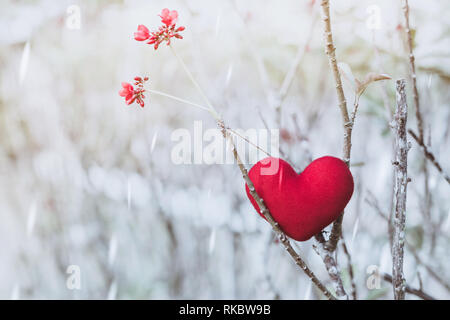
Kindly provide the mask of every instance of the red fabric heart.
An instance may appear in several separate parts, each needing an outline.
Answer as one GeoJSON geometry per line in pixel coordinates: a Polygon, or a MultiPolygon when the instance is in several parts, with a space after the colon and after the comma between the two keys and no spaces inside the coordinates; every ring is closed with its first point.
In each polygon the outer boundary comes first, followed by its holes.
{"type": "MultiPolygon", "coordinates": [[[[284,160],[271,157],[263,159],[254,165],[249,172],[249,176],[255,187],[256,192],[264,201],[274,219],[288,236],[298,241],[305,241],[309,239],[335,220],[342,212],[352,196],[354,185],[352,174],[344,162],[336,157],[326,156],[315,160],[299,174],[284,160]]],[[[246,184],[247,195],[258,213],[263,217],[257,204],[251,195],[246,184]]]]}

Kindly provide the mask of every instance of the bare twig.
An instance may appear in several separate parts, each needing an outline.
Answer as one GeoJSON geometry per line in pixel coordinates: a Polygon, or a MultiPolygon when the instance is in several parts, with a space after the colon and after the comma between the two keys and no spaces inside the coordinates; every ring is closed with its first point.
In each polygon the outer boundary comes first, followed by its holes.
{"type": "Polygon", "coordinates": [[[450,184],[450,177],[447,173],[443,171],[442,167],[434,155],[428,148],[421,139],[417,136],[413,130],[409,129],[408,132],[411,136],[417,143],[420,147],[426,158],[430,161],[449,184],[450,184]]]}
{"type": "MultiPolygon", "coordinates": [[[[346,99],[344,94],[340,72],[337,63],[333,41],[330,17],[329,0],[322,0],[321,4],[323,15],[324,27],[325,43],[326,53],[328,57],[329,63],[333,73],[341,114],[344,133],[343,160],[349,167],[350,164],[351,142],[352,128],[353,126],[350,120],[348,112],[346,99]]],[[[335,250],[342,233],[342,229],[343,214],[335,220],[333,225],[329,239],[327,242],[327,249],[332,252],[335,250]]]]}
{"type": "Polygon", "coordinates": [[[300,267],[311,280],[323,293],[328,299],[336,299],[320,281],[293,248],[288,238],[282,230],[277,222],[272,217],[262,198],[257,193],[253,184],[248,175],[247,170],[241,160],[233,140],[225,126],[222,119],[218,124],[222,131],[224,138],[230,142],[233,155],[236,161],[244,179],[249,189],[251,195],[258,205],[260,211],[272,227],[272,228],[279,238],[286,250],[294,260],[296,264],[300,267]]]}
{"type": "MultiPolygon", "coordinates": [[[[415,58],[413,50],[413,41],[410,27],[409,14],[409,5],[408,0],[404,0],[403,6],[403,10],[405,21],[405,29],[407,37],[407,42],[409,57],[409,62],[410,74],[412,81],[413,98],[414,102],[417,121],[418,133],[419,133],[418,137],[422,144],[425,144],[424,133],[424,123],[421,110],[419,95],[417,87],[417,80],[415,62],[415,58]]],[[[425,161],[423,164],[422,170],[424,174],[424,198],[425,200],[422,208],[426,223],[434,230],[434,227],[431,218],[431,214],[430,210],[432,205],[432,199],[429,184],[429,174],[427,164],[425,161]]],[[[434,248],[435,238],[435,234],[432,235],[432,251],[434,248]]]]}
{"type": "Polygon", "coordinates": [[[343,250],[347,258],[347,268],[349,273],[351,285],[351,293],[353,300],[357,300],[357,292],[353,269],[351,255],[348,249],[344,239],[342,238],[341,244],[343,248],[343,250]]]}
{"type": "Polygon", "coordinates": [[[326,53],[328,57],[330,66],[331,67],[336,85],[336,89],[339,102],[339,107],[341,112],[343,128],[344,128],[344,142],[343,153],[344,161],[348,165],[350,161],[351,143],[351,134],[352,128],[348,112],[346,99],[344,94],[340,72],[338,67],[337,62],[333,40],[330,17],[329,0],[322,0],[321,4],[323,15],[325,39],[325,43],[326,53]]]}
{"type": "Polygon", "coordinates": [[[405,80],[401,79],[396,81],[397,103],[396,112],[394,118],[395,123],[394,128],[395,134],[396,152],[394,164],[394,170],[396,179],[395,184],[395,206],[394,229],[394,233],[392,250],[393,262],[393,280],[394,296],[396,300],[403,300],[405,297],[405,281],[403,271],[404,243],[405,239],[405,220],[407,185],[408,181],[407,172],[407,154],[409,149],[409,145],[407,141],[406,127],[407,117],[407,108],[405,88],[405,80]]]}
{"type": "Polygon", "coordinates": [[[325,239],[321,232],[315,235],[318,245],[314,245],[313,247],[316,252],[322,259],[325,265],[327,271],[332,281],[337,295],[339,299],[349,299],[345,291],[340,272],[339,268],[335,259],[332,253],[326,249],[325,243],[325,239]]]}
{"type": "MultiPolygon", "coordinates": [[[[391,106],[388,92],[388,88],[386,82],[382,82],[381,85],[381,92],[386,113],[386,119],[389,126],[393,119],[393,114],[391,106]]],[[[393,213],[394,193],[395,176],[392,173],[391,180],[391,186],[392,184],[390,195],[390,199],[389,203],[390,205],[389,210],[389,214],[387,218],[389,235],[390,244],[392,249],[392,217],[393,213]]],[[[382,62],[379,49],[375,42],[375,30],[372,35],[373,35],[373,42],[376,60],[380,73],[383,69],[382,62]]],[[[395,146],[395,142],[392,135],[390,135],[393,153],[395,146]]]]}
{"type": "MultiPolygon", "coordinates": [[[[411,287],[407,284],[405,284],[405,292],[415,295],[420,298],[424,300],[436,300],[435,298],[426,293],[420,288],[421,289],[416,289],[411,287]]],[[[388,282],[393,283],[393,279],[391,275],[384,273],[383,274],[383,279],[388,282]]]]}
{"type": "Polygon", "coordinates": [[[446,290],[450,292],[450,284],[442,277],[435,271],[434,271],[432,267],[425,263],[424,263],[417,252],[414,247],[407,242],[406,244],[408,249],[413,255],[417,263],[423,266],[432,277],[445,288],[446,288],[446,290]]]}
{"type": "Polygon", "coordinates": [[[392,250],[393,241],[393,237],[394,231],[392,223],[391,215],[392,214],[386,215],[380,207],[378,202],[374,195],[369,191],[368,192],[369,197],[365,199],[366,203],[367,203],[373,208],[374,208],[376,213],[385,220],[388,226],[389,242],[392,250]]]}
{"type": "Polygon", "coordinates": [[[409,17],[409,7],[408,0],[404,0],[403,11],[405,19],[405,25],[407,37],[407,41],[409,54],[409,63],[412,81],[413,87],[413,93],[415,108],[418,127],[419,135],[420,140],[423,141],[424,135],[423,120],[420,108],[419,100],[419,96],[417,86],[416,76],[415,59],[413,51],[413,42],[410,28],[409,17]]]}

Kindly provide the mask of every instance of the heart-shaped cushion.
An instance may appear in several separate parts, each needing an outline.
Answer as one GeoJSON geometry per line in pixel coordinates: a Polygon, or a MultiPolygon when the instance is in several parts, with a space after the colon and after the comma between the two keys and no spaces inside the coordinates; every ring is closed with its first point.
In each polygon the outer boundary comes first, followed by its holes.
{"type": "MultiPolygon", "coordinates": [[[[345,163],[339,159],[328,155],[317,159],[307,166],[302,173],[297,174],[287,162],[281,159],[271,157],[263,159],[254,165],[249,172],[249,178],[253,182],[256,192],[264,201],[274,219],[288,236],[298,241],[306,241],[316,234],[339,217],[352,196],[354,185],[352,174],[345,163]]],[[[263,217],[257,204],[251,195],[246,184],[247,195],[258,213],[263,217]]]]}

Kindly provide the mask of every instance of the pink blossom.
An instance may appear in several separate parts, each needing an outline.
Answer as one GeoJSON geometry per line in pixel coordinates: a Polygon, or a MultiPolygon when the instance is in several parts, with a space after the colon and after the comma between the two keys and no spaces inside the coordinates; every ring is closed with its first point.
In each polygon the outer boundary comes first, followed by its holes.
{"type": "Polygon", "coordinates": [[[170,11],[170,10],[166,8],[162,10],[160,16],[163,24],[157,29],[150,32],[148,28],[143,25],[138,25],[138,31],[134,33],[134,38],[138,41],[142,41],[149,40],[145,43],[153,45],[155,50],[157,50],[161,43],[165,42],[168,46],[171,44],[171,38],[184,39],[179,33],[185,30],[185,26],[175,26],[178,19],[178,13],[174,10],[170,11]]]}
{"type": "Polygon", "coordinates": [[[126,98],[125,99],[125,100],[128,105],[134,102],[134,93],[135,93],[134,89],[132,85],[126,82],[122,82],[122,88],[119,92],[119,95],[126,98]]]}
{"type": "Polygon", "coordinates": [[[142,25],[139,25],[138,28],[137,32],[134,33],[134,36],[135,40],[139,41],[143,41],[147,40],[150,36],[150,34],[149,30],[146,26],[142,25]]]}
{"type": "Polygon", "coordinates": [[[175,10],[170,11],[170,10],[166,8],[164,9],[163,9],[160,15],[162,23],[169,27],[176,24],[178,17],[178,12],[175,10]]]}
{"type": "Polygon", "coordinates": [[[137,86],[136,90],[130,83],[124,82],[122,82],[122,88],[119,92],[120,97],[125,97],[125,101],[128,106],[134,102],[138,103],[141,107],[144,107],[144,101],[143,99],[145,98],[144,91],[145,93],[144,84],[147,80],[148,82],[148,77],[144,77],[144,80],[140,77],[134,77],[135,83],[133,83],[137,86]]]}

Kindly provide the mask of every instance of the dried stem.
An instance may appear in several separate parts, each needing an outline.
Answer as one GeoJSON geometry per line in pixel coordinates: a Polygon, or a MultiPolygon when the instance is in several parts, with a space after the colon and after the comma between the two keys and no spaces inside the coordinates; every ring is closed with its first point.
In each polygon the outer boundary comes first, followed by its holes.
{"type": "Polygon", "coordinates": [[[367,203],[373,208],[374,208],[376,213],[387,222],[388,226],[389,242],[392,249],[393,241],[393,237],[394,231],[392,223],[391,214],[387,215],[386,215],[380,207],[378,202],[374,195],[369,191],[368,192],[369,197],[365,199],[366,203],[367,203]]]}
{"type": "MultiPolygon", "coordinates": [[[[417,296],[424,300],[437,300],[431,296],[423,291],[422,288],[418,289],[413,288],[411,287],[407,284],[405,284],[405,290],[406,292],[417,296]]],[[[383,274],[383,279],[388,282],[393,283],[393,279],[391,275],[384,273],[383,274]]]]}
{"type": "Polygon", "coordinates": [[[419,255],[416,251],[414,247],[407,242],[406,244],[408,249],[413,255],[416,261],[419,265],[421,265],[427,270],[431,277],[432,277],[445,288],[446,288],[446,290],[450,292],[450,284],[431,267],[427,264],[423,262],[419,255]]]}
{"type": "Polygon", "coordinates": [[[150,93],[162,96],[181,102],[198,108],[209,112],[210,110],[210,108],[204,106],[175,96],[162,92],[157,90],[151,89],[146,88],[146,91],[150,92],[150,93]]]}
{"type": "Polygon", "coordinates": [[[340,270],[335,258],[334,259],[333,253],[328,250],[325,244],[326,242],[323,236],[322,232],[315,235],[315,239],[318,241],[318,245],[313,247],[317,253],[322,259],[325,265],[327,271],[332,281],[337,295],[339,299],[348,299],[347,293],[345,291],[342,279],[340,275],[340,270]]]}
{"type": "Polygon", "coordinates": [[[406,127],[407,117],[407,108],[405,88],[405,80],[401,79],[396,81],[396,89],[397,105],[396,112],[394,117],[395,125],[394,124],[396,152],[394,164],[394,170],[396,179],[395,184],[395,206],[394,229],[392,252],[393,258],[393,280],[394,296],[396,300],[404,300],[405,296],[405,281],[403,271],[404,243],[405,241],[405,220],[407,185],[408,181],[407,172],[407,154],[409,149],[409,145],[407,141],[406,127]]]}
{"type": "Polygon", "coordinates": [[[426,158],[430,161],[449,184],[450,184],[450,177],[447,173],[443,171],[442,167],[434,155],[427,147],[421,139],[415,134],[413,130],[409,129],[408,132],[421,148],[426,158]]]}
{"type": "MultiPolygon", "coordinates": [[[[343,160],[348,166],[350,165],[351,143],[351,138],[353,125],[349,117],[346,100],[344,94],[340,72],[337,63],[333,41],[330,17],[329,0],[322,0],[321,4],[323,15],[324,26],[325,44],[326,53],[328,57],[329,63],[333,73],[341,114],[344,133],[343,160]]],[[[343,213],[335,222],[334,222],[329,239],[327,242],[327,247],[329,251],[333,252],[336,248],[342,233],[342,229],[343,213]]]]}
{"type": "Polygon", "coordinates": [[[351,143],[351,137],[352,127],[349,116],[348,112],[346,99],[344,94],[340,72],[337,63],[335,52],[335,47],[333,43],[333,39],[331,27],[329,4],[329,0],[322,0],[321,4],[322,8],[324,25],[325,43],[326,53],[328,57],[330,66],[332,70],[336,87],[337,94],[341,113],[344,132],[344,141],[343,154],[344,160],[348,166],[350,161],[351,143]]]}
{"type": "MultiPolygon", "coordinates": [[[[417,80],[415,64],[415,57],[413,51],[413,41],[411,33],[409,17],[409,5],[408,0],[404,0],[403,9],[404,16],[405,20],[405,29],[407,37],[407,41],[409,57],[409,61],[410,75],[412,79],[413,98],[415,107],[415,111],[417,120],[417,124],[419,136],[418,137],[420,141],[424,144],[424,123],[421,111],[419,95],[417,87],[417,80]]],[[[422,170],[424,174],[424,196],[425,200],[423,206],[423,211],[426,222],[428,224],[433,228],[430,209],[432,204],[432,200],[429,185],[429,174],[426,161],[423,165],[422,170]]],[[[432,237],[432,242],[435,243],[435,234],[432,237]]],[[[433,244],[432,248],[433,250],[434,246],[433,244]]]]}
{"type": "Polygon", "coordinates": [[[403,11],[405,19],[405,25],[407,37],[407,41],[409,54],[409,63],[412,81],[413,87],[413,95],[415,107],[417,121],[420,141],[423,141],[424,137],[423,120],[420,108],[419,100],[419,96],[417,86],[416,76],[415,59],[413,51],[413,42],[410,28],[409,17],[409,7],[408,0],[404,0],[403,11]]]}
{"type": "Polygon", "coordinates": [[[349,273],[351,285],[351,293],[353,300],[357,300],[357,292],[353,269],[351,255],[348,249],[344,239],[342,239],[341,244],[344,252],[347,258],[347,268],[349,273]]]}

